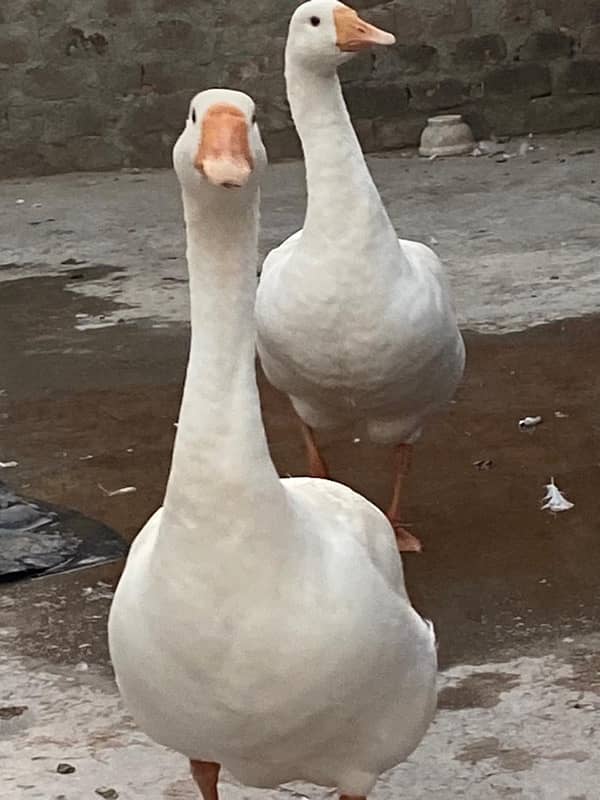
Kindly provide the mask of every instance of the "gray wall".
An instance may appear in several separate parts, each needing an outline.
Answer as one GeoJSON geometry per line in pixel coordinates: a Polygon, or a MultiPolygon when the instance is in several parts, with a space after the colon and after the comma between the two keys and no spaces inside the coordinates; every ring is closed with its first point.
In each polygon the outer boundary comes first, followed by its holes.
{"type": "MultiPolygon", "coordinates": [[[[2,0],[0,7],[0,176],[134,166],[167,166],[171,145],[183,122],[191,94],[212,85],[225,85],[249,91],[259,103],[261,123],[272,159],[295,155],[300,151],[287,111],[282,74],[282,53],[287,22],[296,0],[25,0],[2,0]]],[[[552,131],[600,124],[600,0],[394,0],[385,4],[364,0],[353,5],[367,10],[365,17],[397,33],[398,46],[358,58],[343,69],[347,98],[365,148],[372,150],[415,145],[428,114],[448,109],[464,112],[478,135],[552,131]]]]}

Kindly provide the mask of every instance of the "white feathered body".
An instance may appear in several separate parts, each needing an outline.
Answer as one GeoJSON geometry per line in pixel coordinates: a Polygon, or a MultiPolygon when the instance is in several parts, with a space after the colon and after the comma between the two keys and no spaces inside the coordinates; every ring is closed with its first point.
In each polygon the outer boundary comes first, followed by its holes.
{"type": "Polygon", "coordinates": [[[442,267],[435,253],[421,243],[391,238],[383,228],[380,242],[364,239],[364,228],[350,225],[342,248],[326,240],[312,243],[300,231],[270,253],[264,264],[257,297],[258,350],[266,376],[277,388],[289,394],[300,417],[316,430],[364,422],[370,439],[384,444],[407,442],[418,436],[423,420],[451,400],[464,370],[465,352],[442,267]]]}
{"type": "Polygon", "coordinates": [[[443,268],[435,253],[421,243],[398,239],[370,174],[349,117],[335,69],[309,65],[298,52],[294,34],[290,33],[286,49],[286,83],[289,103],[305,155],[308,200],[304,227],[266,257],[258,289],[256,306],[258,351],[267,377],[276,387],[289,395],[299,416],[314,429],[333,428],[364,422],[370,439],[383,444],[409,443],[418,437],[423,420],[450,400],[464,371],[464,348],[443,268]]]}
{"type": "Polygon", "coordinates": [[[378,509],[346,487],[327,481],[297,478],[283,481],[287,510],[256,518],[256,538],[245,520],[232,523],[226,508],[216,515],[209,540],[204,536],[196,558],[183,558],[177,544],[157,539],[161,510],[148,523],[136,540],[114,599],[109,628],[111,651],[120,689],[135,720],[153,739],[194,759],[212,760],[224,764],[242,783],[270,788],[286,781],[301,779],[367,794],[378,774],[405,759],[420,741],[432,718],[436,702],[436,649],[432,628],[413,610],[408,600],[391,527],[378,509]]]}
{"type": "MultiPolygon", "coordinates": [[[[296,778],[337,787],[348,794],[367,794],[380,772],[402,761],[421,740],[435,709],[436,648],[432,628],[410,607],[392,526],[374,505],[342,485],[315,479],[279,480],[268,451],[256,381],[254,312],[258,215],[258,177],[251,176],[243,189],[227,191],[208,186],[197,172],[198,133],[192,116],[174,148],[174,161],[182,186],[187,235],[192,330],[189,360],[165,501],[135,540],[112,604],[109,621],[109,646],[119,688],[136,722],[151,738],[193,759],[219,762],[245,784],[270,787],[296,778]]],[[[221,102],[222,95],[233,98],[250,120],[253,105],[247,96],[216,90],[200,94],[192,103],[221,102]]],[[[256,171],[265,157],[255,127],[250,135],[256,171]]]]}

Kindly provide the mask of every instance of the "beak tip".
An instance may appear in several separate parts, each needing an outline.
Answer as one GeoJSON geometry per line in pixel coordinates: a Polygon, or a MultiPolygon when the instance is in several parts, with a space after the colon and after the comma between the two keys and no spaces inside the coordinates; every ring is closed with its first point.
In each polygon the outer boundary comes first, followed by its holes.
{"type": "Polygon", "coordinates": [[[195,166],[204,176],[210,184],[218,187],[231,188],[240,188],[246,185],[252,171],[250,167],[246,162],[236,161],[232,161],[228,159],[217,159],[207,158],[200,162],[196,162],[195,166]]]}

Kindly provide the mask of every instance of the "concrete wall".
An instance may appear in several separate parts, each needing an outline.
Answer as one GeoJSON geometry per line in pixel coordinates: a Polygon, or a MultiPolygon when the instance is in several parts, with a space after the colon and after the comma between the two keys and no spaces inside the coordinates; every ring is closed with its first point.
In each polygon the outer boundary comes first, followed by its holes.
{"type": "MultiPolygon", "coordinates": [[[[261,124],[273,159],[299,153],[287,110],[282,73],[282,57],[287,21],[297,0],[45,0],[2,0],[0,7],[0,176],[137,166],[163,166],[169,164],[170,148],[184,120],[189,99],[195,91],[215,84],[248,90],[259,102],[261,124]]],[[[479,135],[550,131],[600,124],[600,0],[395,0],[385,3],[364,0],[354,3],[371,20],[397,33],[397,47],[358,58],[344,68],[345,93],[365,147],[370,150],[415,145],[428,114],[449,109],[463,112],[479,135]]]]}

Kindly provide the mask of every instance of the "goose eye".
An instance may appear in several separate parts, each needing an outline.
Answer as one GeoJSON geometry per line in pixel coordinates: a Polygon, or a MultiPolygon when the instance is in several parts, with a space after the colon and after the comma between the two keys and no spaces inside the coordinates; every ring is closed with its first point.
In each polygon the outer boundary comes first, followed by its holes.
{"type": "Polygon", "coordinates": [[[311,25],[315,27],[319,26],[321,21],[319,17],[315,16],[311,16],[310,21],[311,25]]]}
{"type": "Polygon", "coordinates": [[[257,120],[256,113],[254,113],[251,120],[252,124],[256,124],[257,120]]]}
{"type": "Polygon", "coordinates": [[[194,124],[196,123],[196,113],[195,109],[192,109],[191,115],[191,119],[194,124]]]}

